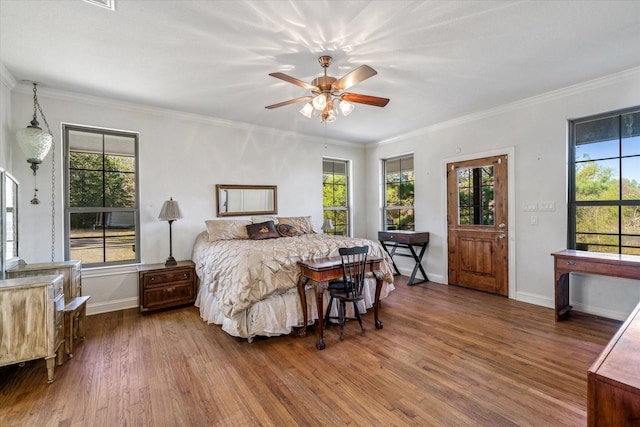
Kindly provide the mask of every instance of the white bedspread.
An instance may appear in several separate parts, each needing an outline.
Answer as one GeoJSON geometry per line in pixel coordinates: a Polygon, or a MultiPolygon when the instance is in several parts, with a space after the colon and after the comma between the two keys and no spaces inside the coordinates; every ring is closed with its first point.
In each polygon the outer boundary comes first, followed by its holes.
{"type": "MultiPolygon", "coordinates": [[[[196,265],[196,272],[201,282],[196,304],[200,309],[201,317],[208,322],[222,325],[223,330],[232,335],[247,338],[261,335],[268,336],[290,333],[292,328],[303,324],[303,315],[296,286],[299,276],[298,261],[339,255],[338,248],[345,247],[368,245],[372,256],[385,257],[385,262],[381,263],[381,270],[384,276],[384,283],[381,294],[381,299],[387,296],[393,288],[393,276],[389,257],[378,242],[366,239],[319,234],[305,234],[300,236],[263,240],[224,240],[209,242],[207,232],[202,232],[195,241],[192,258],[196,265]]],[[[373,305],[375,293],[375,280],[370,278],[365,293],[365,300],[359,311],[364,312],[373,305]]],[[[314,292],[308,287],[307,291],[308,313],[310,321],[318,319],[314,292]]]]}

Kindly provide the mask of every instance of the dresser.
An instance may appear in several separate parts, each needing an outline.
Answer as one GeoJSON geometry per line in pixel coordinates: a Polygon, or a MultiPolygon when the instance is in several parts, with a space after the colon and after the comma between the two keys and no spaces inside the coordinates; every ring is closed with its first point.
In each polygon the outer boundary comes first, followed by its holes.
{"type": "Polygon", "coordinates": [[[0,366],[14,364],[41,358],[45,359],[49,384],[55,380],[55,364],[62,364],[64,335],[63,330],[64,303],[63,280],[63,275],[46,275],[4,280],[0,281],[0,350],[0,366]]]}
{"type": "Polygon", "coordinates": [[[89,296],[82,296],[82,279],[81,275],[82,265],[80,260],[71,260],[69,261],[24,264],[20,264],[13,268],[7,270],[6,274],[8,278],[22,278],[43,275],[59,274],[63,276],[64,299],[64,325],[65,353],[69,358],[73,357],[73,346],[76,339],[84,340],[85,336],[85,328],[86,306],[89,296]]]}
{"type": "Polygon", "coordinates": [[[70,261],[24,264],[19,265],[6,271],[7,278],[14,278],[29,277],[37,275],[63,274],[63,279],[65,302],[67,303],[73,298],[78,297],[82,295],[81,269],[82,268],[81,261],[77,260],[70,260],[70,261]]]}
{"type": "Polygon", "coordinates": [[[144,314],[156,310],[176,307],[182,305],[191,304],[195,301],[197,288],[197,277],[195,271],[195,264],[190,261],[179,261],[175,266],[167,266],[164,264],[147,264],[138,266],[139,282],[139,303],[140,311],[144,314]]]}

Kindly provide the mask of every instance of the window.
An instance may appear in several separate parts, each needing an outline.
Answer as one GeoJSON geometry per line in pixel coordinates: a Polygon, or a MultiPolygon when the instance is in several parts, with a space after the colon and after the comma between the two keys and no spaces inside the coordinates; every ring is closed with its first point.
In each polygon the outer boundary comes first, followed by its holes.
{"type": "Polygon", "coordinates": [[[350,236],[349,207],[349,175],[348,173],[349,165],[348,161],[328,159],[323,159],[323,219],[332,221],[334,229],[324,232],[328,234],[333,234],[346,236],[350,236]]]}
{"type": "Polygon", "coordinates": [[[66,125],[62,127],[65,147],[65,173],[67,180],[65,199],[65,259],[81,259],[83,266],[91,266],[139,262],[139,240],[138,161],[138,135],[134,133],[66,125]]]}
{"type": "Polygon", "coordinates": [[[640,106],[632,109],[570,121],[569,182],[568,248],[588,251],[640,255],[640,106]]]}
{"type": "Polygon", "coordinates": [[[384,195],[384,222],[383,226],[384,230],[414,230],[415,225],[414,208],[414,168],[413,155],[384,160],[384,184],[385,188],[384,195]]]}

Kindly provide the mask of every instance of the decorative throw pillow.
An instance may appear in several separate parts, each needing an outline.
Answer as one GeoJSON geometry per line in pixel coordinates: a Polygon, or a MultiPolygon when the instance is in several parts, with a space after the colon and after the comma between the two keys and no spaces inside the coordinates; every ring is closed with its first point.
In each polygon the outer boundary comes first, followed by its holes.
{"type": "Polygon", "coordinates": [[[209,241],[212,242],[220,240],[248,239],[249,237],[246,227],[251,222],[247,220],[207,220],[205,222],[209,236],[209,241]]]}
{"type": "Polygon", "coordinates": [[[281,237],[275,229],[274,221],[266,221],[266,222],[255,224],[246,225],[246,229],[249,235],[249,238],[253,240],[259,240],[275,238],[281,237]]]}
{"type": "Polygon", "coordinates": [[[301,235],[301,234],[294,226],[287,224],[277,224],[276,228],[279,234],[284,237],[292,237],[301,235]]]}
{"type": "Polygon", "coordinates": [[[276,225],[278,224],[278,220],[275,216],[267,215],[264,215],[260,216],[252,216],[251,219],[251,223],[255,224],[269,221],[273,221],[275,226],[276,225]]]}
{"type": "Polygon", "coordinates": [[[278,217],[278,224],[285,224],[293,226],[300,234],[314,233],[313,226],[311,220],[311,216],[306,216],[302,217],[278,217]]]}

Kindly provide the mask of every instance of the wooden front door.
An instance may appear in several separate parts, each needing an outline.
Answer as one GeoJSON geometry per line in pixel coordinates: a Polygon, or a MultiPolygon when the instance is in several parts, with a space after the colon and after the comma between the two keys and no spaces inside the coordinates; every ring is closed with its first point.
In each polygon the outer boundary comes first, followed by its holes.
{"type": "Polygon", "coordinates": [[[508,297],[508,242],[509,224],[508,220],[507,191],[508,172],[506,155],[496,156],[447,164],[447,194],[448,252],[448,282],[452,284],[489,292],[508,297]]]}

